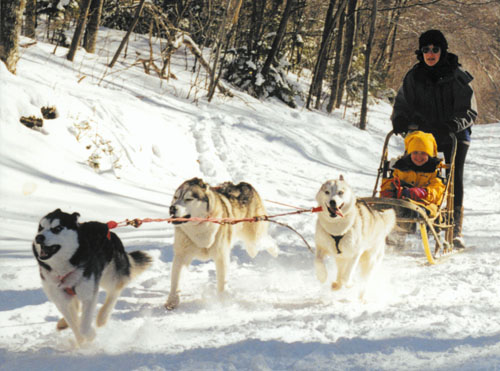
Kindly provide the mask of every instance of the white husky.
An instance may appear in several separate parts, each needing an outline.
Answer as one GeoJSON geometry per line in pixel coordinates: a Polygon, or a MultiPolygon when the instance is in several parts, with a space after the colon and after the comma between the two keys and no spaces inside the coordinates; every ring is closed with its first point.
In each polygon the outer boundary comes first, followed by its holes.
{"type": "MultiPolygon", "coordinates": [[[[316,249],[315,266],[318,280],[323,283],[327,278],[327,272],[324,260],[325,255],[331,255],[335,257],[337,268],[337,278],[332,284],[332,289],[337,290],[345,286],[351,286],[354,273],[359,264],[362,279],[367,283],[374,269],[383,259],[385,247],[385,239],[395,225],[395,212],[391,209],[381,212],[373,210],[361,202],[357,202],[356,198],[352,190],[341,175],[338,180],[329,180],[323,184],[316,196],[317,201],[322,210],[318,215],[315,236],[316,249]]],[[[364,297],[364,288],[361,292],[361,297],[364,297]]]]}

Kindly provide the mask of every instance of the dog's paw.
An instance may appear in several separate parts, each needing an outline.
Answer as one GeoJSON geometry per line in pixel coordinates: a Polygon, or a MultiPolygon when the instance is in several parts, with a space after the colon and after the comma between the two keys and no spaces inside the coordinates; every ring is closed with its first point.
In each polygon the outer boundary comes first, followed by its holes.
{"type": "Polygon", "coordinates": [[[101,312],[99,312],[97,317],[96,322],[97,327],[101,327],[105,325],[107,322],[108,316],[105,314],[101,312]]]}
{"type": "Polygon", "coordinates": [[[61,318],[57,323],[56,327],[58,331],[60,331],[68,328],[69,326],[66,321],[65,318],[61,318]]]}
{"type": "Polygon", "coordinates": [[[279,249],[277,245],[274,245],[269,247],[265,250],[274,258],[278,257],[279,253],[279,249]]]}
{"type": "Polygon", "coordinates": [[[341,289],[342,288],[342,284],[337,282],[333,282],[331,285],[332,290],[336,291],[341,289]]]}
{"type": "Polygon", "coordinates": [[[179,294],[178,296],[176,293],[176,295],[168,297],[167,301],[164,306],[166,310],[172,310],[176,308],[180,302],[179,294]]]}
{"type": "Polygon", "coordinates": [[[363,291],[358,295],[358,300],[363,304],[367,304],[368,302],[367,298],[366,297],[366,293],[367,292],[363,291]]]}
{"type": "Polygon", "coordinates": [[[327,272],[326,267],[323,261],[318,259],[315,260],[316,275],[317,279],[322,283],[324,283],[326,281],[327,277],[327,272]]]}
{"type": "Polygon", "coordinates": [[[255,244],[248,244],[247,243],[246,248],[247,253],[252,259],[255,258],[259,251],[258,250],[255,244]]]}
{"type": "MultiPolygon", "coordinates": [[[[91,328],[85,330],[81,332],[81,336],[83,337],[85,343],[86,342],[90,342],[94,340],[96,336],[96,332],[94,328],[91,327],[91,328]]],[[[80,344],[82,344],[81,342],[80,344]]]]}

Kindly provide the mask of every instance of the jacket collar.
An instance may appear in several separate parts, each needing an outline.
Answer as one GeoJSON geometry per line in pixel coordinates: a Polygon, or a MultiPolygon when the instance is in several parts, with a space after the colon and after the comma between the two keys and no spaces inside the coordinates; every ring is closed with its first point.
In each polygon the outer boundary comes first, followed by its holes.
{"type": "Polygon", "coordinates": [[[408,154],[396,161],[393,168],[403,171],[411,171],[429,173],[435,172],[438,166],[442,160],[437,157],[430,157],[427,163],[422,166],[418,166],[414,164],[411,160],[410,154],[408,154]]]}

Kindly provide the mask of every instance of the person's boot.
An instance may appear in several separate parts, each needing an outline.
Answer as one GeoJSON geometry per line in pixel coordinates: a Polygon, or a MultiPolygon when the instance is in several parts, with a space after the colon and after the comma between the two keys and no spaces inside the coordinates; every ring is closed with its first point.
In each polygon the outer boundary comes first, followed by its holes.
{"type": "Polygon", "coordinates": [[[454,210],[454,231],[453,236],[454,234],[453,244],[454,248],[458,249],[462,249],[466,248],[464,240],[462,236],[462,227],[464,210],[463,206],[458,209],[454,210]]]}

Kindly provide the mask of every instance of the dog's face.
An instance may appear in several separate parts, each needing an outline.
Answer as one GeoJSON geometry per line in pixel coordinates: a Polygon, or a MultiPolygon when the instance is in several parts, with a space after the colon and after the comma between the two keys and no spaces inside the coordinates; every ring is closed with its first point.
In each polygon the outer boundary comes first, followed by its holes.
{"type": "Polygon", "coordinates": [[[316,195],[316,200],[319,206],[323,207],[323,212],[328,213],[331,218],[335,218],[338,216],[342,216],[349,211],[353,204],[354,196],[351,189],[341,175],[338,180],[329,180],[324,183],[316,195]]]}
{"type": "MultiPolygon", "coordinates": [[[[183,183],[175,192],[170,208],[170,215],[174,218],[186,218],[197,217],[204,218],[209,215],[209,192],[211,192],[208,185],[198,178],[193,178],[183,183]]],[[[181,224],[186,222],[178,221],[180,222],[173,222],[173,224],[181,224]]]]}
{"type": "Polygon", "coordinates": [[[58,260],[59,258],[69,260],[78,248],[78,220],[79,213],[67,214],[58,209],[43,217],[40,221],[37,233],[33,243],[34,249],[38,259],[44,261],[58,260]]]}

